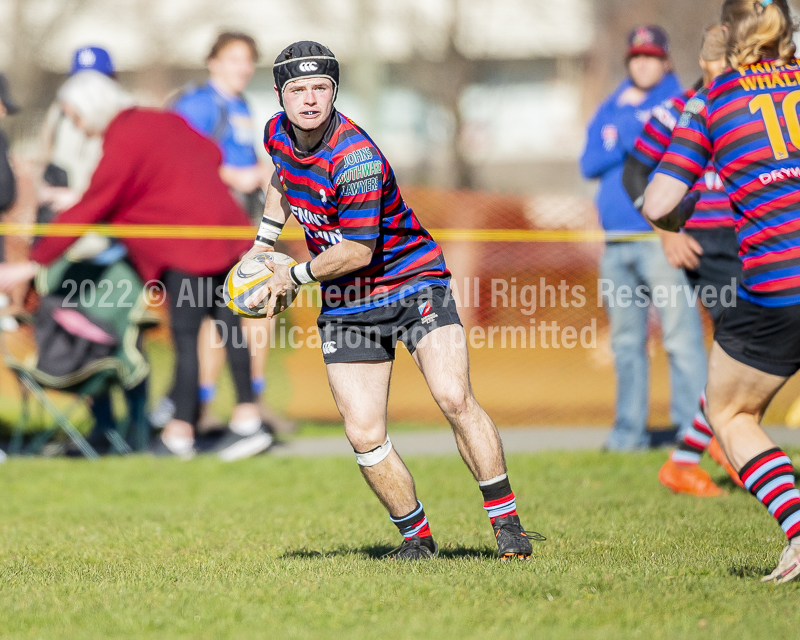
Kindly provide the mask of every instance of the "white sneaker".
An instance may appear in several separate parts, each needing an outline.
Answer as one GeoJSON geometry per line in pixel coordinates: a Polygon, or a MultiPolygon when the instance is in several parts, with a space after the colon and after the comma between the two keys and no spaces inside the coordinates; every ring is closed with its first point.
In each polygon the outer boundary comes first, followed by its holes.
{"type": "Polygon", "coordinates": [[[800,538],[793,538],[782,551],[778,565],[772,573],[762,578],[762,582],[768,582],[773,581],[777,584],[787,583],[800,575],[800,538]]]}
{"type": "Polygon", "coordinates": [[[211,450],[223,461],[232,462],[252,457],[268,450],[273,445],[273,436],[264,428],[260,426],[255,433],[247,435],[238,434],[229,429],[225,433],[211,450]]]}
{"type": "Polygon", "coordinates": [[[167,457],[174,456],[183,460],[190,460],[196,455],[196,451],[193,438],[171,436],[166,438],[162,434],[155,437],[150,447],[150,452],[157,457],[167,457]]]}

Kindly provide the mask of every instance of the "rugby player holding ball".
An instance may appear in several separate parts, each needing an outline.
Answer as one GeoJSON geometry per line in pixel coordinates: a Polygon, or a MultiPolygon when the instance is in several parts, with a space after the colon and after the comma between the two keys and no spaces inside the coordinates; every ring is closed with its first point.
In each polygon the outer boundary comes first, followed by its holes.
{"type": "Polygon", "coordinates": [[[403,341],[421,371],[434,398],[451,425],[462,457],[479,485],[492,524],[501,558],[529,558],[532,552],[531,540],[521,525],[506,469],[501,441],[495,425],[476,400],[471,389],[466,339],[449,287],[450,275],[440,248],[402,199],[391,166],[364,131],[334,108],[339,82],[339,64],[328,47],[305,40],[284,48],[273,66],[276,92],[283,110],[271,118],[265,128],[265,145],[276,167],[267,195],[264,216],[251,254],[271,250],[290,214],[302,224],[312,260],[290,267],[275,264],[273,277],[245,302],[252,309],[269,296],[268,316],[280,310],[282,296],[303,283],[321,282],[323,305],[318,321],[329,384],[363,475],[404,538],[402,545],[388,555],[397,561],[434,558],[438,550],[411,475],[387,436],[387,405],[390,379],[397,341],[403,341]]]}

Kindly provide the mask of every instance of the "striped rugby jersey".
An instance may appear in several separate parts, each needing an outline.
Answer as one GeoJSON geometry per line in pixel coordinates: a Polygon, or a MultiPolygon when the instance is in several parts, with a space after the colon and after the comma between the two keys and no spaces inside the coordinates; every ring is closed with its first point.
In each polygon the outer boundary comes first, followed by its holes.
{"type": "MultiPolygon", "coordinates": [[[[636,141],[633,154],[639,161],[653,169],[657,167],[668,148],[673,132],[687,101],[696,95],[698,89],[690,88],[681,95],[666,101],[652,110],[652,115],[640,136],[636,141]]],[[[691,189],[700,193],[701,197],[697,204],[694,214],[684,227],[688,229],[704,229],[734,226],[733,214],[728,196],[714,167],[712,158],[699,179],[691,189]]]]}
{"type": "Polygon", "coordinates": [[[702,174],[712,154],[718,173],[731,200],[743,264],[743,276],[738,295],[757,305],[775,307],[800,304],[800,124],[797,107],[800,102],[800,60],[778,67],[767,61],[741,68],[728,70],[716,79],[708,89],[689,100],[672,137],[670,146],[657,171],[673,177],[692,186],[702,174]]]}
{"type": "Polygon", "coordinates": [[[441,249],[419,222],[412,209],[407,206],[399,191],[393,171],[384,156],[363,129],[334,109],[327,132],[315,151],[304,153],[296,149],[290,131],[291,124],[283,111],[268,120],[265,130],[265,147],[271,156],[292,212],[304,229],[308,248],[312,256],[316,256],[343,239],[358,240],[377,240],[372,260],[368,266],[339,278],[322,282],[323,314],[352,314],[395,302],[433,284],[448,285],[450,276],[441,249]]]}

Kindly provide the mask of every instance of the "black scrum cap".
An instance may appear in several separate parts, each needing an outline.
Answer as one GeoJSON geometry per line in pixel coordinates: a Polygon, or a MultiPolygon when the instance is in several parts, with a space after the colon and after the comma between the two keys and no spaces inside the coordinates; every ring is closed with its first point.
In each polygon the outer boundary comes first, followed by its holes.
{"type": "Polygon", "coordinates": [[[332,80],[334,91],[334,101],[338,93],[339,75],[339,65],[333,53],[324,45],[311,41],[299,41],[288,46],[279,54],[274,63],[273,70],[275,82],[282,100],[283,92],[287,83],[305,77],[324,77],[332,80]]]}

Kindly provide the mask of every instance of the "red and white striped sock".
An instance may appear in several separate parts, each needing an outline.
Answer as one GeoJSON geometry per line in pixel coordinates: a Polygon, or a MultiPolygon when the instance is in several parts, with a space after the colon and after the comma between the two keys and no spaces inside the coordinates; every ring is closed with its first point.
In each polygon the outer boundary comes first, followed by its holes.
{"type": "Polygon", "coordinates": [[[796,490],[794,470],[790,458],[778,447],[768,450],[756,456],[742,467],[739,474],[746,488],[761,502],[766,506],[770,514],[776,518],[789,540],[800,535],[800,491],[796,490]]]}

